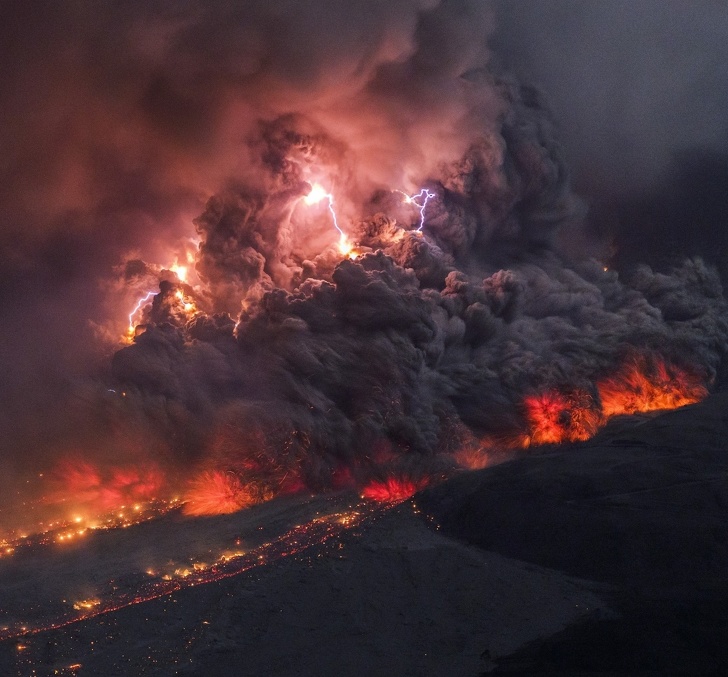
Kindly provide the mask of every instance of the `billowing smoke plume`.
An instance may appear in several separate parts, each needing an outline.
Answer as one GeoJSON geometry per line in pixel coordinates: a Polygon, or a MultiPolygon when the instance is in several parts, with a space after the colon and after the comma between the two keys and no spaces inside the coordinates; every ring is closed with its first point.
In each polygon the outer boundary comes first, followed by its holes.
{"type": "MultiPolygon", "coordinates": [[[[34,29],[59,51],[51,70],[82,74],[70,91],[58,84],[44,90],[69,116],[49,116],[37,144],[10,154],[9,166],[28,167],[11,183],[10,212],[34,223],[33,202],[22,197],[45,158],[42,142],[57,135],[62,160],[49,162],[37,239],[89,237],[121,275],[116,287],[108,282],[97,303],[121,291],[129,307],[115,307],[116,323],[97,324],[122,330],[131,309],[132,344],[114,353],[103,396],[91,385],[69,418],[76,446],[92,443],[106,459],[152,457],[169,468],[228,483],[229,492],[254,491],[253,501],[296,486],[327,489],[399,467],[410,475],[449,468],[462,449],[487,449],[552,440],[534,421],[536,409],[570,440],[595,431],[606,412],[607,394],[630,368],[664,383],[681,377],[696,391],[716,378],[728,336],[719,277],[696,258],[667,275],[640,266],[626,282],[597,261],[560,251],[558,233],[579,229],[583,205],[573,194],[551,116],[538,91],[494,74],[486,47],[493,23],[488,4],[474,0],[403,0],[396,2],[217,2],[150,2],[133,11],[127,4],[74,5],[70,20],[51,17],[34,29]],[[432,196],[425,207],[407,198],[424,188],[432,196]],[[328,196],[314,205],[305,199],[317,184],[328,196]],[[197,203],[193,233],[180,226],[197,203]],[[76,107],[91,107],[92,126],[76,107]],[[556,403],[537,404],[556,392],[556,403]]],[[[16,86],[12,103],[20,112],[23,101],[16,86]]],[[[36,21],[17,8],[15,21],[36,21]]]]}

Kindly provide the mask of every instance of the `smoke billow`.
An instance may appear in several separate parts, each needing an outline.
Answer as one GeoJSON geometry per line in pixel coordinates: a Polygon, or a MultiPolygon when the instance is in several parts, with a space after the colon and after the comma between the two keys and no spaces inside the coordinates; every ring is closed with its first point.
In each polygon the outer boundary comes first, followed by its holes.
{"type": "MultiPolygon", "coordinates": [[[[154,458],[172,472],[214,478],[228,494],[232,487],[255,487],[251,501],[301,486],[325,489],[363,481],[393,467],[411,475],[446,470],[460,451],[537,442],[526,399],[556,391],[569,401],[554,414],[556,426],[583,428],[582,408],[601,412],[600,383],[631,363],[709,385],[719,372],[728,336],[725,304],[718,275],[696,258],[665,274],[641,265],[625,280],[599,262],[561,249],[559,233],[577,231],[584,220],[584,205],[574,194],[551,114],[538,91],[495,73],[487,47],[493,21],[489,4],[472,0],[401,0],[397,2],[233,2],[216,2],[73,5],[70,18],[27,16],[18,3],[15,22],[30,22],[29,32],[47,39],[39,46],[12,41],[15,58],[38,66],[51,49],[60,55],[51,68],[39,122],[13,121],[21,141],[38,128],[44,135],[10,153],[5,165],[16,172],[2,195],[16,224],[32,223],[39,249],[85,237],[99,248],[81,279],[87,283],[115,261],[120,278],[93,296],[98,328],[121,332],[134,302],[147,295],[129,321],[136,327],[132,343],[114,353],[104,386],[75,387],[83,396],[55,430],[54,443],[108,460],[154,458]],[[304,199],[317,183],[328,197],[310,206],[304,199]],[[424,187],[432,196],[425,207],[406,199],[424,187]],[[45,167],[43,145],[50,138],[58,152],[45,167]],[[43,166],[38,202],[26,198],[43,166]],[[197,204],[193,235],[181,225],[197,204]],[[189,265],[190,275],[174,274],[173,258],[189,265]],[[52,102],[65,114],[45,112],[52,102]],[[70,90],[61,84],[77,73],[70,90]]],[[[32,94],[6,74],[16,114],[32,94]]],[[[17,256],[37,245],[7,245],[17,256]]]]}

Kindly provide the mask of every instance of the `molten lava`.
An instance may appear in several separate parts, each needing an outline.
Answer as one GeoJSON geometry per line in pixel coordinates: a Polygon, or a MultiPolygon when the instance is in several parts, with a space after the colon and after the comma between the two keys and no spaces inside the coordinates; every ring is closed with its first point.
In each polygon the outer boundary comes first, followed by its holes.
{"type": "Polygon", "coordinates": [[[672,365],[657,357],[640,356],[631,357],[617,374],[599,381],[597,385],[603,412],[606,417],[668,409],[673,409],[698,402],[705,398],[708,393],[700,378],[679,367],[672,365]]]}
{"type": "Polygon", "coordinates": [[[578,390],[567,391],[551,390],[526,397],[524,401],[525,414],[530,433],[530,445],[536,445],[589,440],[612,416],[673,409],[698,402],[707,396],[708,390],[698,376],[655,355],[634,355],[629,358],[616,373],[597,382],[598,401],[587,392],[578,390]]]}
{"type": "Polygon", "coordinates": [[[361,497],[380,502],[399,502],[405,500],[426,487],[431,481],[426,477],[416,480],[409,478],[388,476],[385,480],[376,480],[372,481],[363,488],[361,497]]]}
{"type": "Polygon", "coordinates": [[[568,441],[585,441],[596,433],[601,424],[601,415],[593,399],[588,393],[577,390],[566,393],[554,390],[525,398],[524,405],[530,432],[530,443],[534,445],[550,444],[568,441]]]}

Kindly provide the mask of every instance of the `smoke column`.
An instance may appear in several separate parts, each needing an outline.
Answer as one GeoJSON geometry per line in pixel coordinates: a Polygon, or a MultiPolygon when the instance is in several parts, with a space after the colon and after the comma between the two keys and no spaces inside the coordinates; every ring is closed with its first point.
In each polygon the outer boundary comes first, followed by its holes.
{"type": "Polygon", "coordinates": [[[371,2],[217,2],[72,4],[61,12],[51,3],[32,11],[20,2],[6,4],[1,39],[6,53],[2,200],[5,216],[2,244],[6,326],[16,329],[3,359],[11,375],[2,392],[9,435],[4,456],[14,470],[74,454],[104,463],[159,463],[171,481],[196,488],[205,477],[235,507],[303,486],[317,491],[365,481],[393,471],[418,476],[448,471],[462,449],[518,446],[537,441],[531,403],[556,392],[564,399],[551,418],[573,438],[597,428],[581,411],[601,416],[607,383],[627,364],[685,379],[696,390],[715,381],[726,345],[725,304],[718,275],[698,258],[665,272],[638,265],[622,277],[592,257],[595,248],[563,247],[564,234],[584,230],[584,203],[573,194],[565,158],[543,95],[494,69],[488,47],[494,24],[492,5],[474,0],[371,2]],[[424,190],[431,196],[424,212],[402,198],[424,190]],[[343,255],[330,210],[354,248],[343,255]],[[333,198],[307,205],[313,185],[319,185],[333,198]],[[117,344],[131,318],[133,334],[123,349],[117,344]],[[93,379],[85,378],[81,364],[99,364],[93,379]]]}

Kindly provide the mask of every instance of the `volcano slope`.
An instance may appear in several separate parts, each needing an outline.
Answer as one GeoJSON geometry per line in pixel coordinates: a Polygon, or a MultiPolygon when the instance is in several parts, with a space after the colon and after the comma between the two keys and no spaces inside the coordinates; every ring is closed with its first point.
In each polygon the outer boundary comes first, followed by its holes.
{"type": "MultiPolygon", "coordinates": [[[[728,560],[728,455],[728,392],[662,416],[615,419],[597,438],[582,444],[531,451],[498,466],[462,474],[368,520],[324,544],[313,545],[297,555],[273,559],[233,577],[181,590],[57,628],[0,641],[0,674],[7,675],[328,675],[609,675],[723,674],[728,664],[728,587],[724,574],[728,560]]],[[[153,543],[162,559],[165,537],[183,550],[185,538],[207,547],[233,532],[252,544],[262,529],[279,533],[318,514],[333,500],[338,511],[359,498],[341,494],[331,497],[286,497],[238,514],[202,519],[178,515],[124,530],[122,551],[106,546],[123,537],[109,534],[74,551],[74,566],[51,550],[42,562],[32,551],[25,560],[40,572],[48,590],[64,587],[53,577],[89,578],[113,575],[117,586],[124,585],[123,570],[153,543]]],[[[1,580],[7,605],[9,580],[1,580]]]]}
{"type": "Polygon", "coordinates": [[[707,675],[727,674],[728,664],[728,519],[728,393],[719,393],[698,404],[648,418],[631,417],[616,421],[590,442],[531,454],[490,469],[462,475],[425,493],[420,500],[423,509],[438,518],[442,531],[485,550],[612,586],[603,596],[617,614],[611,617],[593,617],[498,661],[494,674],[707,675]]]}

